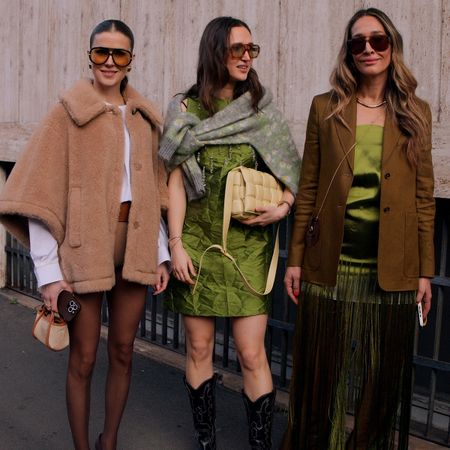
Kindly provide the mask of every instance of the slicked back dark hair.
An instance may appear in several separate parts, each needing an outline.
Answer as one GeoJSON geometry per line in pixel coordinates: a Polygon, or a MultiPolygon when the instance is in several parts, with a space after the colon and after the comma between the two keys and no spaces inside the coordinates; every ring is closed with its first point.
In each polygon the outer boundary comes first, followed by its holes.
{"type": "MultiPolygon", "coordinates": [[[[204,31],[200,41],[197,71],[197,81],[185,94],[190,97],[197,97],[203,106],[211,115],[215,113],[214,102],[213,103],[214,95],[228,83],[229,79],[229,74],[226,64],[228,54],[229,38],[231,29],[235,27],[244,27],[251,33],[249,26],[241,20],[231,17],[217,17],[208,23],[204,31]]],[[[245,81],[236,81],[233,98],[236,98],[248,91],[250,92],[252,99],[252,107],[256,112],[258,109],[258,104],[263,95],[263,89],[255,70],[251,68],[245,81]]]]}
{"type": "MultiPolygon", "coordinates": [[[[96,35],[105,32],[116,31],[121,33],[127,37],[130,41],[130,49],[133,53],[134,45],[134,36],[132,30],[123,22],[119,20],[113,19],[108,19],[98,24],[93,30],[90,37],[90,48],[92,48],[94,40],[96,35]]],[[[120,87],[120,91],[123,92],[125,88],[128,83],[128,78],[129,77],[125,76],[121,83],[120,87]]]]}

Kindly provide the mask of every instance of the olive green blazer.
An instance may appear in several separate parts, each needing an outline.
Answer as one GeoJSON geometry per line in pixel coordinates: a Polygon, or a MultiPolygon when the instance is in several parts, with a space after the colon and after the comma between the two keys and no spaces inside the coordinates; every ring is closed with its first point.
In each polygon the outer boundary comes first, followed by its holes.
{"type": "MultiPolygon", "coordinates": [[[[353,174],[354,150],[345,155],[355,142],[356,116],[356,98],[353,98],[343,114],[348,128],[333,117],[327,119],[332,109],[330,92],[314,97],[308,120],[301,175],[296,203],[295,220],[291,238],[287,266],[302,266],[302,280],[320,284],[334,286],[336,282],[337,270],[344,233],[344,218],[348,194],[352,184],[353,174]],[[345,159],[338,170],[320,214],[320,238],[314,246],[305,246],[305,235],[308,219],[317,212],[324,198],[334,172],[343,158],[345,159]]],[[[421,107],[430,125],[418,167],[414,167],[408,162],[403,146],[405,139],[389,112],[386,117],[384,130],[381,171],[381,190],[378,247],[378,279],[381,289],[389,291],[415,290],[418,286],[418,277],[434,277],[434,248],[433,241],[435,206],[433,195],[434,184],[431,151],[431,112],[426,102],[421,102],[421,107]]]]}

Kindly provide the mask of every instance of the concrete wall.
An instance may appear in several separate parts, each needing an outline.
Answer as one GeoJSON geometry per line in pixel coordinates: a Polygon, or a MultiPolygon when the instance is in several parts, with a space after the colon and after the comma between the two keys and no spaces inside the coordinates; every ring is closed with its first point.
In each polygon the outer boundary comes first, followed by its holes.
{"type": "Polygon", "coordinates": [[[131,83],[152,100],[164,111],[171,96],[183,90],[194,81],[199,39],[207,22],[217,15],[232,15],[244,19],[252,28],[254,40],[262,46],[262,53],[254,63],[261,79],[274,93],[278,104],[290,122],[295,139],[300,149],[303,145],[305,127],[310,103],[313,95],[329,89],[328,78],[341,42],[345,25],[354,11],[362,7],[376,6],[388,13],[402,33],[405,43],[405,56],[419,82],[418,94],[431,104],[434,120],[434,151],[436,174],[436,197],[450,197],[450,0],[292,0],[22,0],[18,1],[0,0],[0,42],[4,56],[0,79],[0,87],[3,97],[0,106],[0,160],[14,161],[33,129],[56,100],[58,91],[68,87],[81,76],[89,75],[87,53],[90,30],[104,18],[120,18],[130,25],[136,37],[136,57],[130,77],[131,83]]]}

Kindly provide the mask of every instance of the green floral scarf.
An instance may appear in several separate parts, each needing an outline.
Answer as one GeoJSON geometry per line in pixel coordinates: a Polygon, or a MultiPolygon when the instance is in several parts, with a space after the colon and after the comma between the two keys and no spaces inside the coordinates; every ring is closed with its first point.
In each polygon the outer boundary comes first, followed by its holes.
{"type": "Polygon", "coordinates": [[[159,152],[169,171],[180,165],[183,170],[185,187],[189,200],[202,198],[205,194],[205,189],[202,182],[201,170],[195,158],[195,153],[206,145],[218,145],[249,144],[256,150],[276,178],[289,189],[295,195],[297,191],[300,168],[300,159],[287,124],[281,113],[272,102],[272,93],[266,89],[265,93],[258,106],[259,110],[256,114],[251,105],[251,97],[248,92],[233,101],[226,107],[209,118],[202,121],[192,113],[180,111],[180,105],[184,97],[183,93],[176,95],[170,103],[166,116],[164,130],[159,152]]]}

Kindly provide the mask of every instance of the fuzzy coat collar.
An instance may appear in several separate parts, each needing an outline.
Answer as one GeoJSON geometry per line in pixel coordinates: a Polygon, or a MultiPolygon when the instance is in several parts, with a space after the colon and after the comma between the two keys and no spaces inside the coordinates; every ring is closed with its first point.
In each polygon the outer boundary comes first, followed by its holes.
{"type": "MultiPolygon", "coordinates": [[[[82,127],[98,116],[111,108],[94,88],[91,79],[85,78],[75,83],[70,89],[60,94],[59,99],[76,125],[82,127]]],[[[123,94],[125,100],[131,111],[139,110],[152,124],[159,126],[162,124],[162,117],[154,105],[142,96],[132,87],[128,84],[123,94]]]]}

